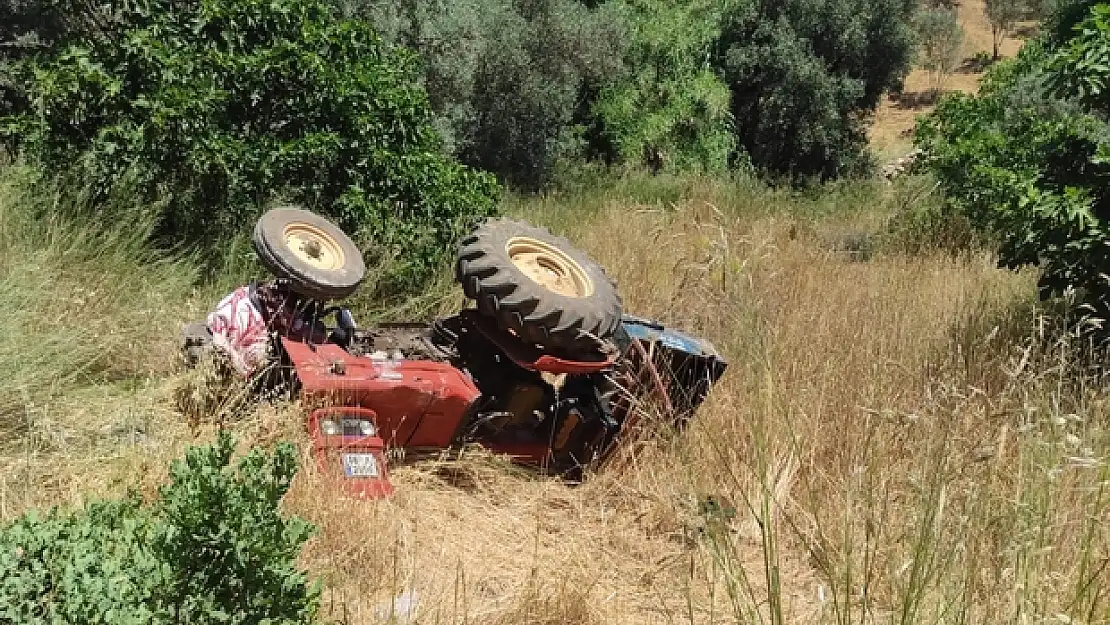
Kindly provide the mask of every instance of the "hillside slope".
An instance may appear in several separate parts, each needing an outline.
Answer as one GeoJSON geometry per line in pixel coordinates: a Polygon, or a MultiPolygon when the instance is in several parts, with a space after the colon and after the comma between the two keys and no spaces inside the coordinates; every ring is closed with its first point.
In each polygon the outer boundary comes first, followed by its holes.
{"type": "MultiPolygon", "coordinates": [[[[877,187],[831,189],[809,198],[768,191],[754,184],[656,178],[629,181],[603,192],[517,201],[511,211],[569,234],[615,274],[630,311],[655,317],[714,341],[733,364],[688,434],[673,440],[656,436],[637,446],[615,467],[576,488],[514,471],[495,458],[470,450],[459,459],[401,467],[394,475],[399,494],[386,502],[351,502],[329,489],[307,462],[285,504],[320,527],[301,560],[325,585],[324,616],[343,623],[386,623],[392,597],[422,623],[608,624],[753,622],[812,623],[942,620],[956,612],[968,623],[994,623],[996,614],[1105,614],[1092,563],[1107,554],[1105,530],[1089,524],[1109,512],[1097,486],[1105,480],[1107,397],[1099,387],[1069,381],[1068,352],[1035,313],[1031,276],[997,270],[987,254],[910,253],[898,241],[923,239],[929,232],[912,229],[893,239],[876,235],[905,223],[904,210],[931,202],[912,179],[887,192],[877,187]]],[[[188,426],[178,390],[201,390],[174,363],[171,346],[181,320],[201,314],[218,293],[193,293],[186,287],[187,265],[169,266],[153,284],[141,253],[131,252],[98,267],[104,284],[129,285],[126,308],[99,303],[59,317],[65,329],[124,327],[137,339],[111,353],[142,357],[74,379],[51,374],[67,361],[45,351],[34,366],[48,379],[20,394],[0,459],[0,521],[49,504],[73,505],[136,485],[148,493],[164,480],[166,463],[192,441],[208,439],[218,420],[210,409],[188,426]]],[[[297,405],[248,406],[224,421],[246,440],[264,445],[286,438],[305,443],[297,405]]],[[[37,266],[51,275],[77,275],[71,255],[4,255],[5,291],[27,297],[34,287],[12,281],[37,266]]],[[[72,224],[58,224],[56,235],[2,228],[10,250],[34,241],[40,249],[101,249],[72,224]]],[[[0,353],[31,349],[17,337],[46,337],[29,323],[0,335],[0,353]]],[[[7,225],[26,208],[27,200],[12,192],[0,202],[7,225]]],[[[84,292],[82,284],[54,282],[50,300],[66,302],[84,292]]],[[[445,307],[459,301],[454,288],[443,293],[445,307]]]]}
{"type": "MultiPolygon", "coordinates": [[[[918,116],[928,112],[933,107],[928,102],[927,93],[932,87],[929,72],[917,66],[906,78],[902,96],[884,99],[876,113],[869,134],[872,146],[879,154],[881,159],[889,160],[905,154],[912,146],[912,138],[907,134],[915,127],[918,116]]],[[[965,0],[958,6],[958,19],[964,31],[964,42],[959,56],[964,60],[959,69],[945,80],[942,90],[973,93],[977,91],[982,73],[968,63],[978,53],[992,54],[993,42],[990,23],[986,16],[984,0],[965,0]]],[[[1003,58],[1015,56],[1023,41],[1016,33],[1012,33],[1004,39],[999,51],[1003,58]]],[[[1033,24],[1021,24],[1018,32],[1032,28],[1033,24]]]]}

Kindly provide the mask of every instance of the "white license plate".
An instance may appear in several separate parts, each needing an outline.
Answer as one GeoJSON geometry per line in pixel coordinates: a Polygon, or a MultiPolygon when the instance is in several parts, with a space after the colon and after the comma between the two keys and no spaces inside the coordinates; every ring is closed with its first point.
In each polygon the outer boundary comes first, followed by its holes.
{"type": "Polygon", "coordinates": [[[363,453],[353,453],[349,454],[343,454],[342,458],[345,474],[349,477],[379,477],[379,472],[376,458],[373,454],[363,453]]]}

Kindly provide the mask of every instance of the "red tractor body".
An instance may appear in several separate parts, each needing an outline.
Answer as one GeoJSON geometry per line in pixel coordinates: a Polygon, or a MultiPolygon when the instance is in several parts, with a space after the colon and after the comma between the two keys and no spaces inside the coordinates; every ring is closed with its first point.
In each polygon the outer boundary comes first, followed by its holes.
{"type": "Polygon", "coordinates": [[[390,496],[393,492],[393,487],[389,481],[386,457],[386,444],[373,430],[367,431],[366,425],[377,423],[378,415],[372,410],[350,407],[338,407],[312,410],[307,422],[312,441],[313,456],[321,473],[339,482],[347,492],[361,498],[375,499],[390,496]]]}
{"type": "Polygon", "coordinates": [[[624,353],[598,353],[578,361],[551,355],[496,328],[473,310],[429,324],[399,324],[357,333],[347,345],[279,336],[280,352],[300,397],[313,409],[306,423],[320,469],[341,480],[344,490],[359,497],[374,498],[390,495],[387,460],[391,450],[404,450],[405,455],[438,452],[473,441],[520,464],[550,469],[560,474],[572,473],[609,455],[636,404],[653,395],[662,399],[676,425],[682,426],[726,366],[710,345],[642,320],[627,317],[623,323],[624,353]],[[402,359],[382,358],[382,347],[404,354],[402,359]]]}
{"type": "Polygon", "coordinates": [[[354,356],[336,344],[314,345],[281,337],[281,344],[296,373],[302,396],[311,405],[331,406],[313,411],[307,423],[309,433],[313,440],[313,452],[322,471],[340,477],[346,490],[360,497],[377,498],[393,493],[387,475],[386,448],[448,448],[453,442],[481,393],[464,373],[446,363],[421,360],[405,360],[385,366],[365,356],[354,356]]]}
{"type": "Polygon", "coordinates": [[[447,363],[422,360],[404,360],[385,366],[365,356],[353,356],[335,344],[310,345],[283,338],[282,345],[293,364],[303,397],[310,403],[366,409],[374,412],[377,435],[391,447],[420,447],[443,448],[451,445],[480,392],[465,374],[447,363]]]}

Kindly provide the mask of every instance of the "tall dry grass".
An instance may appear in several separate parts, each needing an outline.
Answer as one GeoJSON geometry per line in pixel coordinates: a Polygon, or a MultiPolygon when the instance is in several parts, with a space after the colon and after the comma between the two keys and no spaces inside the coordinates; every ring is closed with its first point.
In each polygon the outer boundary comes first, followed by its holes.
{"type": "MultiPolygon", "coordinates": [[[[732,367],[686,436],[643,441],[618,471],[601,474],[579,488],[513,475],[488,458],[401,469],[398,498],[374,505],[340,502],[311,476],[301,481],[289,504],[323,528],[304,561],[328,577],[328,614],[346,623],[409,622],[446,623],[959,623],[1104,622],[1106,546],[1105,394],[1097,377],[1082,368],[1074,338],[1050,329],[1033,299],[1033,276],[999,270],[986,252],[953,256],[915,244],[912,256],[881,235],[916,188],[886,193],[848,188],[814,198],[696,181],[629,200],[619,192],[523,201],[513,212],[569,234],[616,275],[628,308],[709,338],[732,360],[732,367]]],[[[901,240],[931,233],[901,232],[901,240]]]]}
{"type": "Polygon", "coordinates": [[[0,483],[0,520],[7,520],[30,507],[75,502],[106,487],[123,485],[143,471],[135,471],[157,431],[175,419],[157,390],[165,377],[177,369],[176,351],[181,321],[204,309],[192,301],[195,272],[185,259],[169,260],[145,248],[150,222],[143,208],[118,201],[105,209],[117,213],[91,214],[78,196],[61,188],[50,194],[45,186],[31,187],[31,172],[9,169],[0,171],[0,483]],[[105,470],[132,451],[134,461],[120,462],[118,472],[105,470]]]}
{"type": "MultiPolygon", "coordinates": [[[[849,186],[809,195],[767,191],[753,184],[655,180],[582,193],[516,202],[508,209],[570,235],[617,276],[628,309],[711,339],[732,365],[686,434],[641,440],[613,467],[576,488],[519,471],[478,450],[395,470],[396,497],[382,502],[347,501],[306,462],[285,505],[319,526],[301,560],[325,582],[324,615],[339,623],[658,624],[697,623],[1101,623],[1110,619],[1107,603],[1107,395],[1099,375],[1084,369],[1072,337],[1047,322],[1033,299],[1033,276],[997,270],[989,254],[973,252],[956,257],[918,245],[912,255],[897,243],[926,238],[925,231],[880,236],[923,196],[917,186],[887,190],[849,186]]],[[[74,466],[21,479],[44,488],[18,499],[21,506],[77,499],[82,492],[111,492],[123,475],[151,487],[161,479],[158,466],[192,439],[157,388],[146,395],[152,410],[148,445],[127,447],[111,456],[72,453],[74,466]]],[[[297,406],[266,405],[241,418],[235,425],[245,439],[265,444],[285,437],[305,442],[297,406]]],[[[14,509],[11,485],[0,484],[0,517],[9,518],[14,509]]]]}

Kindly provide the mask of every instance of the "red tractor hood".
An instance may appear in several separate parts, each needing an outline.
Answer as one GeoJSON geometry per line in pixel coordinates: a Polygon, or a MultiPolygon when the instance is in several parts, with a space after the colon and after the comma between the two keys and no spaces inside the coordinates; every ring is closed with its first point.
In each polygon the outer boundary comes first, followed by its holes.
{"type": "Polygon", "coordinates": [[[317,460],[331,474],[344,474],[346,490],[362,496],[381,497],[391,492],[385,470],[385,449],[392,447],[419,448],[447,448],[454,442],[480,393],[468,375],[446,363],[420,360],[402,360],[386,364],[351,354],[334,344],[310,345],[282,337],[283,348],[293,364],[303,397],[313,406],[326,407],[312,413],[307,424],[317,460]],[[374,436],[355,436],[328,434],[321,429],[321,420],[328,414],[335,414],[354,423],[364,419],[373,422],[374,436]],[[380,462],[381,469],[376,476],[352,475],[351,467],[336,464],[356,458],[351,454],[373,454],[380,462]]]}

